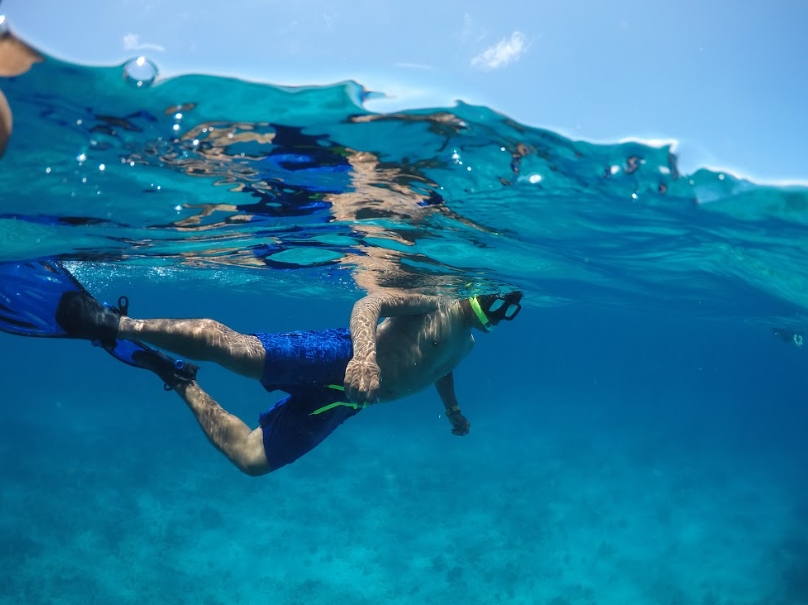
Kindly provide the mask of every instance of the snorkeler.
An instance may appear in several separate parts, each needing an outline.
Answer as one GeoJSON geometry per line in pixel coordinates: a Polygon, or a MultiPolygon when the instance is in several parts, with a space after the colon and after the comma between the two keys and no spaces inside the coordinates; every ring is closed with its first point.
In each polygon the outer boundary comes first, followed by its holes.
{"type": "Polygon", "coordinates": [[[521,309],[522,294],[516,290],[504,295],[482,295],[462,300],[405,293],[373,293],[359,300],[353,307],[349,328],[302,332],[241,334],[211,319],[134,319],[127,315],[128,301],[122,296],[117,307],[104,306],[91,296],[58,261],[38,261],[29,263],[0,264],[0,330],[23,335],[75,338],[93,341],[124,362],[153,371],[186,402],[211,443],[245,474],[257,476],[279,469],[309,452],[346,420],[368,405],[395,400],[435,385],[454,435],[467,435],[471,426],[460,410],[454,387],[453,370],[474,346],[472,328],[488,332],[501,321],[514,319],[521,309]],[[175,360],[143,343],[148,343],[193,360],[212,361],[233,372],[259,381],[268,392],[279,390],[289,394],[260,416],[259,427],[252,431],[242,420],[226,411],[203,390],[196,381],[197,366],[175,360]]]}

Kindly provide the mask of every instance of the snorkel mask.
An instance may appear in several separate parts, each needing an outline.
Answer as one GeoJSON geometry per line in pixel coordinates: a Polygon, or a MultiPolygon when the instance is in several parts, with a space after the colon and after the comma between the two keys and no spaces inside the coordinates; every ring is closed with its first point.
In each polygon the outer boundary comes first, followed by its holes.
{"type": "Polygon", "coordinates": [[[522,293],[518,291],[514,291],[504,295],[481,295],[472,297],[469,301],[469,305],[486,332],[490,331],[495,327],[497,323],[503,320],[509,321],[514,319],[521,309],[519,302],[522,297],[522,293]]]}

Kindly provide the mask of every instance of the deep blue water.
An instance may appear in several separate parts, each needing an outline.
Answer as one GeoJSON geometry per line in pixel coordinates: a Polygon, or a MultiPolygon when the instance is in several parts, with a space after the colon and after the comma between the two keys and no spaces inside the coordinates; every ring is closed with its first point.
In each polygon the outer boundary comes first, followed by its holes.
{"type": "MultiPolygon", "coordinates": [[[[525,291],[524,309],[516,321],[478,339],[477,349],[456,371],[457,394],[473,428],[469,437],[453,437],[435,392],[364,410],[303,459],[262,479],[243,477],[210,446],[181,402],[148,373],[122,365],[85,343],[0,336],[3,420],[0,447],[0,603],[470,603],[791,605],[808,602],[808,512],[805,373],[808,351],[780,341],[771,329],[804,330],[808,301],[808,193],[804,188],[761,185],[709,169],[681,176],[672,148],[632,142],[598,145],[525,126],[483,107],[464,105],[378,117],[362,108],[363,89],[354,83],[313,89],[286,89],[198,75],[138,86],[119,68],[86,68],[49,59],[24,76],[0,82],[15,113],[15,137],[0,165],[0,261],[56,256],[70,261],[79,279],[103,301],[129,294],[132,315],[213,317],[245,332],[345,326],[353,302],[369,284],[452,294],[516,286],[525,291]]],[[[206,364],[199,382],[228,409],[252,423],[273,401],[259,386],[206,364]]]]}

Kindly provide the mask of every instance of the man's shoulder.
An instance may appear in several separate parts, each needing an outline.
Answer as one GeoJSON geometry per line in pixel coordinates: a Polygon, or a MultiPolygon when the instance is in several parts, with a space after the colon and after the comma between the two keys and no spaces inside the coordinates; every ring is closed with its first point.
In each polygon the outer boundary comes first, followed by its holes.
{"type": "Polygon", "coordinates": [[[397,289],[389,289],[369,292],[359,300],[377,300],[389,303],[404,302],[428,303],[437,304],[442,301],[448,301],[452,299],[446,296],[438,295],[426,294],[397,289]]]}
{"type": "Polygon", "coordinates": [[[449,299],[441,296],[429,295],[398,290],[373,292],[358,300],[354,307],[354,312],[364,313],[368,310],[373,310],[383,316],[389,317],[397,315],[426,315],[447,308],[449,299]]]}

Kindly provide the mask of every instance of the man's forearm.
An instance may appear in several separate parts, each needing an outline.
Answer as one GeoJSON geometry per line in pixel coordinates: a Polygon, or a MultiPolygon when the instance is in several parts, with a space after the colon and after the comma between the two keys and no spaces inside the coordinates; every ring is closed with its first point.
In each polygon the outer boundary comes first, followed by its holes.
{"type": "Polygon", "coordinates": [[[454,386],[453,373],[450,373],[438,380],[435,384],[440,398],[448,414],[459,410],[459,404],[455,393],[454,386]]]}
{"type": "Polygon", "coordinates": [[[374,360],[376,352],[376,330],[380,318],[401,315],[409,315],[427,313],[438,309],[440,299],[436,297],[390,292],[392,293],[369,295],[356,302],[352,311],[350,323],[350,329],[354,353],[354,359],[363,360],[374,360]]]}
{"type": "Polygon", "coordinates": [[[461,411],[455,394],[454,385],[453,374],[449,373],[440,379],[435,383],[440,397],[445,407],[446,416],[452,426],[452,433],[456,435],[468,435],[470,428],[470,423],[463,415],[461,411]]]}
{"type": "Polygon", "coordinates": [[[365,297],[355,303],[351,316],[350,325],[350,330],[353,348],[353,358],[361,360],[375,360],[376,348],[376,329],[381,313],[381,300],[374,297],[365,297]]]}

